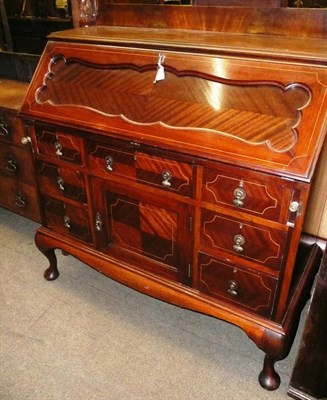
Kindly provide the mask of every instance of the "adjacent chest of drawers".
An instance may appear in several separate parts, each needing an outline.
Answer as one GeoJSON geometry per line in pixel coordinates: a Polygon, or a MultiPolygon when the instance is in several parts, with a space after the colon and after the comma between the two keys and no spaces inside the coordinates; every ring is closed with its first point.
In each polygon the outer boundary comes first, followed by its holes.
{"type": "Polygon", "coordinates": [[[212,48],[205,53],[186,51],[180,43],[178,50],[134,49],[124,40],[134,32],[124,31],[123,47],[103,43],[118,31],[112,30],[101,36],[95,27],[95,34],[84,43],[78,30],[49,43],[30,87],[22,109],[34,150],[36,171],[45,223],[36,234],[36,244],[49,260],[50,266],[45,272],[45,279],[52,280],[59,276],[54,249],[60,248],[82,260],[106,275],[144,293],[171,303],[223,319],[242,328],[266,354],[264,368],[259,378],[261,385],[271,390],[279,386],[279,378],[273,367],[275,361],[287,356],[303,300],[313,279],[317,249],[297,257],[304,215],[314,166],[324,139],[326,122],[326,72],[319,66],[294,62],[286,66],[283,62],[217,55],[212,48]]]}
{"type": "Polygon", "coordinates": [[[23,122],[18,115],[18,111],[20,107],[27,89],[28,85],[20,82],[2,80],[0,84],[1,95],[0,98],[0,200],[0,206],[35,221],[40,222],[40,208],[31,148],[26,137],[25,128],[23,122]]]}

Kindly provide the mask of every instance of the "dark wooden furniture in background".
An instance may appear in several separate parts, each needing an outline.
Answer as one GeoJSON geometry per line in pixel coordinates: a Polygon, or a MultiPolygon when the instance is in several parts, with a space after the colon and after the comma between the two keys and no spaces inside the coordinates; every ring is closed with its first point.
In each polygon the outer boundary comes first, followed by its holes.
{"type": "Polygon", "coordinates": [[[273,363],[289,354],[301,311],[307,298],[322,253],[317,245],[309,249],[303,244],[298,251],[310,184],[326,131],[327,90],[325,12],[313,10],[267,9],[219,7],[199,7],[122,5],[101,2],[97,22],[102,25],[51,34],[20,113],[28,125],[36,162],[36,173],[41,194],[45,225],[36,232],[36,244],[51,263],[44,277],[51,281],[59,276],[54,249],[59,248],[75,256],[106,275],[141,292],[177,305],[208,314],[239,326],[266,353],[264,367],[259,378],[261,385],[270,390],[277,389],[280,380],[273,363]]]}
{"type": "Polygon", "coordinates": [[[28,84],[24,82],[20,82],[1,78],[0,81],[0,189],[0,206],[37,222],[41,221],[39,198],[34,169],[34,163],[30,146],[26,146],[28,142],[23,122],[18,116],[18,111],[21,106],[22,102],[27,90],[28,84]]]}
{"type": "Polygon", "coordinates": [[[303,333],[293,371],[291,377],[288,394],[295,399],[304,400],[327,399],[327,348],[326,344],[327,332],[327,253],[326,252],[320,268],[312,291],[312,295],[307,315],[303,333]]]}
{"type": "Polygon", "coordinates": [[[46,44],[48,35],[52,32],[71,28],[73,25],[70,8],[67,8],[67,13],[63,12],[55,8],[54,1],[36,1],[29,0],[25,1],[17,0],[4,0],[12,42],[12,50],[15,52],[33,54],[41,54],[46,44]]]}

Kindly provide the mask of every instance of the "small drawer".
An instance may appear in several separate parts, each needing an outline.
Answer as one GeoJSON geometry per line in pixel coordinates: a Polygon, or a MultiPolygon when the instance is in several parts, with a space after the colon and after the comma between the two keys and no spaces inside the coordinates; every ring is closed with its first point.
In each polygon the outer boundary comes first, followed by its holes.
{"type": "Polygon", "coordinates": [[[59,197],[63,199],[68,198],[82,203],[86,203],[86,196],[84,176],[80,171],[64,167],[60,167],[56,165],[45,162],[38,161],[36,167],[36,171],[40,189],[43,194],[50,196],[59,197]]]}
{"type": "Polygon", "coordinates": [[[67,204],[58,200],[51,198],[44,198],[44,206],[46,222],[47,226],[57,232],[65,234],[69,236],[73,236],[86,242],[91,242],[91,237],[87,212],[85,209],[67,204]]]}
{"type": "Polygon", "coordinates": [[[37,143],[37,150],[39,154],[47,156],[53,158],[57,159],[77,165],[82,165],[82,159],[83,139],[64,133],[50,130],[42,129],[36,126],[35,131],[37,143]]]}
{"type": "Polygon", "coordinates": [[[89,165],[90,169],[96,173],[101,172],[99,173],[105,172],[109,175],[115,175],[130,178],[135,180],[135,162],[134,149],[131,149],[122,147],[110,146],[93,142],[88,143],[88,155],[89,165]]]}
{"type": "Polygon", "coordinates": [[[183,163],[175,160],[163,158],[139,152],[136,152],[136,177],[138,182],[153,186],[157,188],[163,189],[185,196],[192,197],[193,189],[193,182],[192,178],[193,174],[193,168],[191,164],[183,163]]]}
{"type": "Polygon", "coordinates": [[[211,254],[215,255],[219,255],[221,251],[233,253],[239,257],[277,269],[279,268],[282,259],[284,246],[285,246],[287,232],[273,228],[230,218],[202,208],[201,231],[200,235],[202,248],[211,254]]]}
{"type": "Polygon", "coordinates": [[[32,159],[32,156],[30,152],[23,148],[20,148],[8,145],[0,146],[0,175],[19,180],[20,181],[32,185],[36,184],[32,159]]]}
{"type": "Polygon", "coordinates": [[[276,278],[254,271],[242,269],[233,265],[227,264],[209,256],[201,253],[199,256],[199,290],[204,293],[216,298],[222,299],[237,305],[239,305],[251,312],[267,317],[271,316],[278,280],[276,278]]]}
{"type": "Polygon", "coordinates": [[[25,130],[24,125],[22,119],[18,118],[17,112],[10,110],[6,111],[0,108],[0,141],[4,141],[8,143],[22,146],[21,140],[25,135],[25,130]]]}
{"type": "Polygon", "coordinates": [[[1,206],[10,210],[17,214],[21,215],[37,222],[41,222],[41,218],[39,204],[37,191],[35,187],[18,181],[7,177],[0,176],[0,206],[1,206]]]}
{"type": "Polygon", "coordinates": [[[263,174],[256,173],[254,177],[252,172],[235,168],[231,168],[227,173],[222,170],[205,169],[203,177],[202,200],[216,205],[236,209],[262,217],[273,220],[282,222],[280,219],[284,195],[290,197],[290,191],[286,192],[285,181],[263,174]]]}

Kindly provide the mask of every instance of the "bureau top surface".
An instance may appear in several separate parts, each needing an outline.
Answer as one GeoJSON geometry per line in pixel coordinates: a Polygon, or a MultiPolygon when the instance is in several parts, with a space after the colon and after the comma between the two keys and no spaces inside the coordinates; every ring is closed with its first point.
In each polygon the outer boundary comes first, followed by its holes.
{"type": "Polygon", "coordinates": [[[11,80],[1,79],[0,77],[0,107],[7,108],[15,110],[19,110],[22,104],[28,88],[28,83],[11,80]]]}
{"type": "Polygon", "coordinates": [[[37,120],[83,129],[104,135],[118,137],[210,159],[224,161],[308,181],[311,177],[325,136],[327,123],[327,79],[326,58],[322,39],[300,39],[237,34],[210,32],[98,26],[76,29],[52,34],[33,79],[21,110],[21,115],[37,120]]]}
{"type": "Polygon", "coordinates": [[[123,27],[107,26],[92,26],[88,27],[80,28],[51,33],[49,38],[59,40],[70,40],[75,41],[126,46],[144,47],[149,48],[176,49],[180,51],[193,51],[209,53],[216,52],[241,55],[253,55],[271,58],[272,56],[284,59],[300,59],[304,61],[320,62],[325,65],[327,64],[327,39],[318,38],[296,37],[289,37],[273,35],[259,34],[245,34],[226,32],[212,32],[195,30],[123,27]]]}

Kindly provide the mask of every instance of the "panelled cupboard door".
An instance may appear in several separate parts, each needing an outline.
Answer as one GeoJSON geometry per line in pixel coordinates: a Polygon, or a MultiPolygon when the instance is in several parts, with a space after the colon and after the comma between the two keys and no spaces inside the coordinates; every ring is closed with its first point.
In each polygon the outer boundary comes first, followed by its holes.
{"type": "Polygon", "coordinates": [[[132,260],[136,268],[189,285],[190,280],[191,266],[190,264],[192,245],[190,239],[191,214],[187,205],[175,200],[168,200],[154,192],[136,190],[97,178],[92,178],[92,190],[95,195],[94,218],[97,245],[99,249],[109,255],[122,260],[127,264],[132,260]]]}

